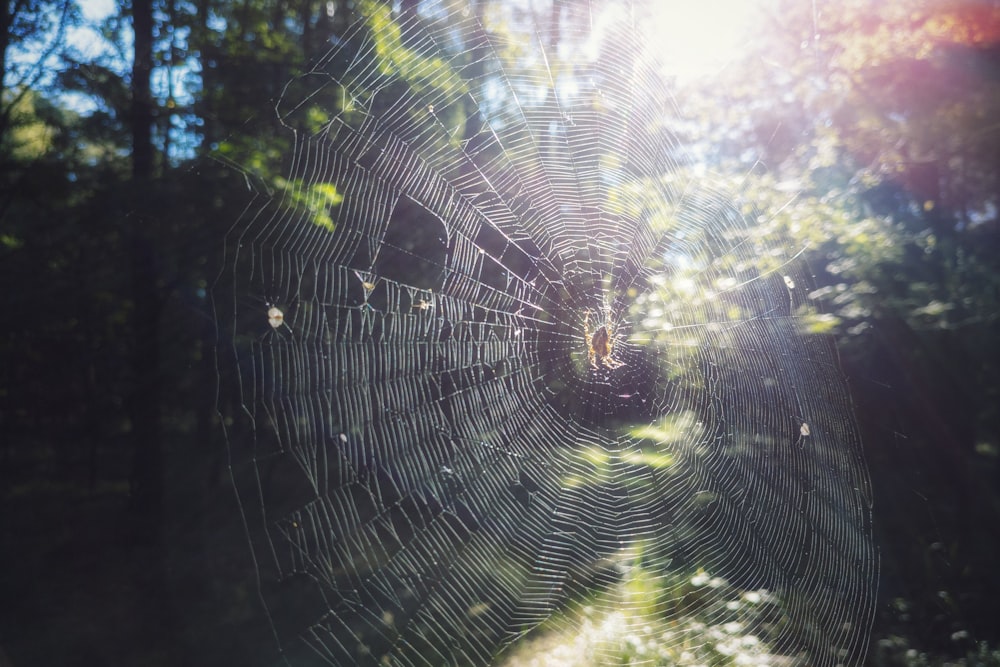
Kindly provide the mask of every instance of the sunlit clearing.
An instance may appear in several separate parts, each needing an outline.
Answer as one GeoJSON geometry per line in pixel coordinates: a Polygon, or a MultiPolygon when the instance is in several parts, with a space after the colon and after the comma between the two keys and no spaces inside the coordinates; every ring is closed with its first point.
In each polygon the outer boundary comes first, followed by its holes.
{"type": "Polygon", "coordinates": [[[508,654],[500,663],[504,667],[604,667],[608,665],[636,665],[686,667],[713,665],[765,665],[786,664],[790,658],[773,655],[764,641],[755,634],[755,629],[763,629],[761,613],[766,613],[773,599],[767,591],[740,591],[721,578],[712,576],[701,570],[689,577],[660,568],[646,569],[619,563],[622,579],[613,589],[580,606],[573,606],[557,614],[508,654]]]}
{"type": "Polygon", "coordinates": [[[729,64],[741,57],[749,34],[764,3],[760,0],[667,0],[650,3],[652,14],[649,23],[651,35],[649,43],[656,52],[651,55],[661,61],[664,73],[681,81],[686,81],[716,74],[729,64]]]}

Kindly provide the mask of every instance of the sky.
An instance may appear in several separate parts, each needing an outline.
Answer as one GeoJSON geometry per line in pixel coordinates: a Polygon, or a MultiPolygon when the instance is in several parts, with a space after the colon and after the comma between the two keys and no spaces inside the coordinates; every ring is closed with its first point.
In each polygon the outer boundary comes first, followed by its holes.
{"type": "MultiPolygon", "coordinates": [[[[27,81],[33,81],[40,71],[41,78],[35,85],[43,88],[51,83],[52,77],[66,65],[60,58],[61,49],[54,49],[52,55],[42,61],[42,54],[51,49],[54,40],[61,39],[58,34],[52,32],[37,39],[14,45],[8,54],[11,67],[5,73],[4,88],[11,89],[27,81]]],[[[69,27],[65,35],[66,44],[84,61],[95,61],[101,54],[115,56],[114,52],[99,32],[98,25],[116,10],[115,0],[79,0],[77,4],[83,19],[81,25],[69,27]]],[[[65,93],[60,98],[69,108],[80,113],[87,113],[95,108],[94,101],[84,95],[65,93]]],[[[121,67],[126,67],[127,63],[119,62],[121,67]]]]}

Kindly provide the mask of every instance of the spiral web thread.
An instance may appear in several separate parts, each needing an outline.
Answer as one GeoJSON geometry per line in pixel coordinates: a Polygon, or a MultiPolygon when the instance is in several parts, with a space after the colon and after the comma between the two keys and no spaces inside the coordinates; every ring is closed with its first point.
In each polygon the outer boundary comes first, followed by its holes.
{"type": "MultiPolygon", "coordinates": [[[[672,128],[679,119],[643,45],[638,10],[630,5],[572,6],[557,11],[559,31],[525,10],[486,8],[444,21],[414,16],[391,23],[377,6],[314,71],[289,86],[276,111],[296,134],[287,192],[277,200],[242,218],[227,237],[226,264],[216,292],[221,337],[229,343],[220,378],[235,368],[243,416],[228,428],[231,470],[258,569],[261,593],[282,654],[290,664],[483,665],[502,662],[515,641],[540,628],[554,636],[613,625],[615,636],[658,634],[658,654],[636,653],[632,664],[681,663],[691,645],[731,656],[715,628],[727,628],[757,664],[782,656],[810,665],[861,664],[873,608],[877,559],[871,541],[870,492],[848,395],[829,340],[804,333],[800,319],[809,275],[794,254],[758,235],[738,196],[714,190],[696,177],[672,128]],[[707,631],[680,646],[676,629],[693,616],[707,631]],[[334,186],[342,201],[321,198],[334,186]]],[[[606,637],[588,647],[595,665],[618,659],[623,645],[606,637]]]]}

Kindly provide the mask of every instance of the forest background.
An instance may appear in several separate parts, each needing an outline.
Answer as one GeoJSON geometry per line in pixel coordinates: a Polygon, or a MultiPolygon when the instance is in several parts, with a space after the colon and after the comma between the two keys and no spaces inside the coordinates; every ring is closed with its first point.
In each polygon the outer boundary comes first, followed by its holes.
{"type": "MultiPolygon", "coordinates": [[[[272,648],[229,480],[221,424],[238,406],[216,401],[215,328],[209,291],[220,269],[223,237],[244,209],[282,191],[292,141],[272,109],[285,84],[323,55],[356,17],[343,0],[135,0],[93,16],[87,3],[12,0],[0,6],[0,266],[3,321],[0,350],[0,664],[252,665],[272,648]]],[[[688,150],[757,205],[762,225],[780,229],[816,274],[815,301],[824,315],[811,322],[812,334],[835,336],[854,400],[873,483],[882,574],[869,664],[1000,664],[1000,436],[1000,10],[994,2],[843,0],[832,4],[777,0],[758,9],[752,37],[718,73],[675,82],[674,97],[687,122],[688,150]]],[[[393,10],[446,17],[467,8],[464,1],[402,0],[393,10]]],[[[553,20],[564,0],[556,0],[537,20],[553,20]]]]}

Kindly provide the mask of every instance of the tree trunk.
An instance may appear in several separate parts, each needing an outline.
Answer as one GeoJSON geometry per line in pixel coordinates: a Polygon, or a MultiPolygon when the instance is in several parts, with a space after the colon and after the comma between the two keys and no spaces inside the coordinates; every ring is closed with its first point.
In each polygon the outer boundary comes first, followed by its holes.
{"type": "Polygon", "coordinates": [[[150,80],[151,82],[153,43],[153,23],[152,0],[133,0],[134,48],[134,58],[132,74],[132,125],[133,149],[133,179],[137,185],[147,186],[152,177],[153,165],[152,127],[153,123],[153,107],[150,80]]]}
{"type": "Polygon", "coordinates": [[[132,364],[135,383],[129,406],[132,425],[133,455],[130,484],[133,537],[141,543],[152,544],[161,538],[163,494],[163,473],[160,416],[159,334],[162,305],[158,288],[150,203],[154,160],[154,150],[152,142],[153,106],[150,82],[152,69],[153,29],[152,0],[133,0],[134,40],[135,50],[132,77],[132,123],[133,153],[132,193],[134,197],[133,216],[129,219],[131,296],[133,301],[133,325],[135,338],[132,364]]]}

